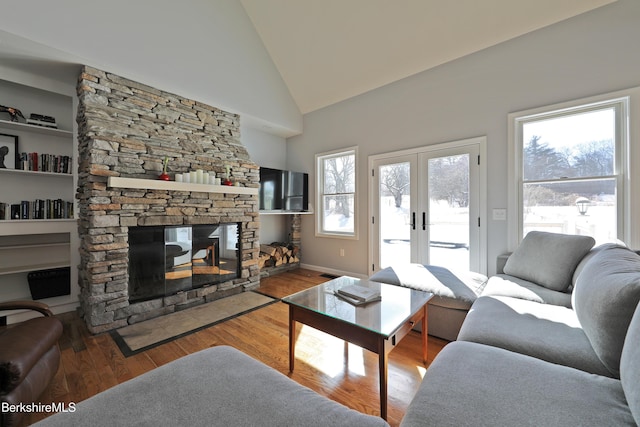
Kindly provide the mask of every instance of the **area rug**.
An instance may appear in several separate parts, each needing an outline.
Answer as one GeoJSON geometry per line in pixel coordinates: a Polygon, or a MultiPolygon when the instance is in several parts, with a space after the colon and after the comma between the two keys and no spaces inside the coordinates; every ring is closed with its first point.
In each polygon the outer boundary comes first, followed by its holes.
{"type": "Polygon", "coordinates": [[[131,356],[154,347],[214,325],[250,312],[278,301],[277,299],[255,292],[249,291],[227,297],[205,304],[131,325],[112,331],[111,335],[125,357],[131,356]]]}

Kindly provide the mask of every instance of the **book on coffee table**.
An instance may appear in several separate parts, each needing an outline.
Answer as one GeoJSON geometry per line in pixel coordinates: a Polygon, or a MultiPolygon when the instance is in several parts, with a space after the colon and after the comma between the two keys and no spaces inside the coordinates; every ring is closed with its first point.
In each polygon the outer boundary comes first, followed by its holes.
{"type": "Polygon", "coordinates": [[[360,305],[375,301],[381,300],[381,295],[379,291],[373,289],[358,285],[350,285],[336,290],[335,294],[340,297],[355,305],[360,305]]]}

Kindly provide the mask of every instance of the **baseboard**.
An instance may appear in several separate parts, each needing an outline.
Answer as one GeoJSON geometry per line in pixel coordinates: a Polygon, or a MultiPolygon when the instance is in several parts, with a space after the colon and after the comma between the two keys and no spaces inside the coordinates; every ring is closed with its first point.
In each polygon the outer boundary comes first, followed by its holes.
{"type": "Polygon", "coordinates": [[[302,263],[301,263],[299,268],[303,268],[324,273],[329,273],[338,276],[349,276],[361,279],[367,279],[369,276],[353,272],[328,268],[329,267],[318,266],[302,263]]]}

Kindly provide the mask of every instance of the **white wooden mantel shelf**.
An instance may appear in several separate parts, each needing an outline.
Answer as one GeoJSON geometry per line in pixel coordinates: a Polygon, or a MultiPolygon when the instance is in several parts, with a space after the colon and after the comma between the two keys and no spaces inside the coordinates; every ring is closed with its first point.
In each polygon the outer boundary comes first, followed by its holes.
{"type": "Polygon", "coordinates": [[[202,184],[147,179],[116,177],[113,176],[108,178],[108,186],[114,188],[125,188],[138,189],[161,190],[198,192],[235,194],[258,195],[259,188],[202,184]]]}

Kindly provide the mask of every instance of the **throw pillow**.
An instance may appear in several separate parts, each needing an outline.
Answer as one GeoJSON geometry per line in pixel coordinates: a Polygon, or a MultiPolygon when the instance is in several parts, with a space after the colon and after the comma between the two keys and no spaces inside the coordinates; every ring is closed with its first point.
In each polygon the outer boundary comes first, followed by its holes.
{"type": "Polygon", "coordinates": [[[640,256],[627,248],[611,244],[607,244],[588,261],[576,282],[572,297],[573,306],[579,321],[593,348],[601,361],[613,375],[619,376],[621,354],[628,328],[634,312],[640,301],[640,256]]]}
{"type": "Polygon", "coordinates": [[[552,233],[536,231],[531,231],[525,237],[519,246],[509,257],[504,267],[504,273],[538,284],[549,289],[565,292],[572,283],[572,276],[578,264],[594,245],[595,241],[592,237],[552,233]]]}

